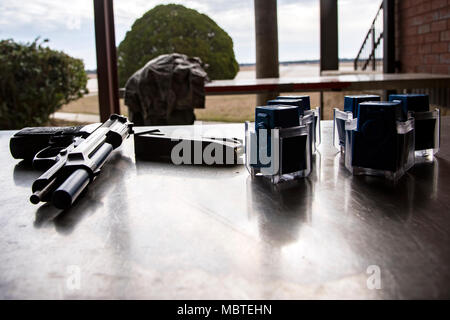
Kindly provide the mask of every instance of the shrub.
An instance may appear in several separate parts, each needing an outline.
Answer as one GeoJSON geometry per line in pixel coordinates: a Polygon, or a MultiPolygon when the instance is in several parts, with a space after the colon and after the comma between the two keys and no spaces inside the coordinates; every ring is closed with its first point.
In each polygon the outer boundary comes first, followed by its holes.
{"type": "Polygon", "coordinates": [[[185,54],[191,57],[200,57],[203,62],[209,66],[206,70],[210,79],[230,79],[234,78],[239,69],[233,50],[233,42],[230,36],[206,15],[180,5],[171,4],[167,5],[159,5],[148,11],[140,18],[135,21],[118,48],[118,69],[120,86],[123,87],[130,76],[152,59],[162,54],[175,53],[185,54]]]}
{"type": "Polygon", "coordinates": [[[35,42],[24,44],[17,43],[12,40],[0,40],[0,129],[16,129],[28,126],[37,126],[44,125],[48,122],[49,116],[63,105],[71,101],[82,97],[83,93],[87,93],[87,78],[82,60],[73,58],[62,52],[53,50],[43,46],[36,38],[35,42]]]}

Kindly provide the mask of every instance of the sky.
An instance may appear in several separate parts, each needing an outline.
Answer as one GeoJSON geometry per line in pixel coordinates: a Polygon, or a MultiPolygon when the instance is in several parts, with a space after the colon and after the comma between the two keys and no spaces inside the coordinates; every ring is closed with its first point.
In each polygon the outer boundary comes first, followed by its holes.
{"type": "MultiPolygon", "coordinates": [[[[23,42],[30,42],[38,37],[49,40],[48,46],[54,49],[61,50],[75,57],[83,59],[86,69],[96,69],[96,59],[93,8],[93,0],[72,0],[68,1],[54,0],[0,0],[0,39],[12,39],[23,42]]],[[[120,43],[135,20],[158,4],[178,3],[208,15],[233,38],[236,59],[240,63],[255,63],[254,8],[252,0],[114,0],[116,39],[116,46],[120,43]]],[[[318,59],[320,54],[319,0],[278,0],[279,61],[308,60],[318,59]]],[[[367,32],[382,0],[338,0],[339,42],[339,58],[354,58],[367,32]]]]}

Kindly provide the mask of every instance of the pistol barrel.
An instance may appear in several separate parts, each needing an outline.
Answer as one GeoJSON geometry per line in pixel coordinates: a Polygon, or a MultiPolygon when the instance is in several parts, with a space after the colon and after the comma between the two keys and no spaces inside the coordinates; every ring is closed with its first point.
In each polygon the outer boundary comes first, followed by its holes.
{"type": "Polygon", "coordinates": [[[89,176],[88,172],[84,169],[78,169],[71,174],[60,187],[57,188],[53,194],[52,198],[52,202],[55,207],[59,209],[66,209],[72,205],[72,204],[81,193],[88,184],[89,182],[89,176]]]}

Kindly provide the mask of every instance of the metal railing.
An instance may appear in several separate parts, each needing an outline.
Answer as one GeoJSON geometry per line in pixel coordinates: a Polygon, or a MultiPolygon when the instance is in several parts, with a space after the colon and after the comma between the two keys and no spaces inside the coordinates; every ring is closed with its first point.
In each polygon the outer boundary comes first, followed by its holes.
{"type": "Polygon", "coordinates": [[[365,71],[370,65],[372,71],[376,71],[378,65],[380,60],[376,58],[377,50],[380,46],[381,42],[383,38],[383,17],[382,13],[383,9],[383,0],[382,2],[371,25],[371,26],[365,37],[361,47],[354,61],[354,70],[360,70],[365,71]]]}

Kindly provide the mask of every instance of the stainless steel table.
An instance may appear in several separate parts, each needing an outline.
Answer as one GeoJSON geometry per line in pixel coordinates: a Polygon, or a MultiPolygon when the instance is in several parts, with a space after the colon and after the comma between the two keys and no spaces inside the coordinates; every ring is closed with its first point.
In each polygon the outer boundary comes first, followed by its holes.
{"type": "MultiPolygon", "coordinates": [[[[39,174],[23,166],[10,157],[8,146],[11,131],[0,132],[0,189],[0,298],[110,298],[231,299],[376,298],[450,298],[450,149],[449,144],[450,118],[444,118],[442,129],[442,150],[433,163],[416,166],[395,185],[379,178],[350,176],[340,162],[340,155],[331,145],[331,122],[323,122],[322,132],[323,142],[316,157],[314,170],[309,178],[272,187],[260,179],[252,180],[243,166],[228,168],[185,166],[135,161],[132,137],[112,157],[101,176],[92,184],[88,193],[66,212],[59,212],[48,206],[37,207],[28,202],[31,183],[39,174]]],[[[203,130],[224,130],[235,136],[243,136],[243,124],[203,126],[203,130]]]]}

